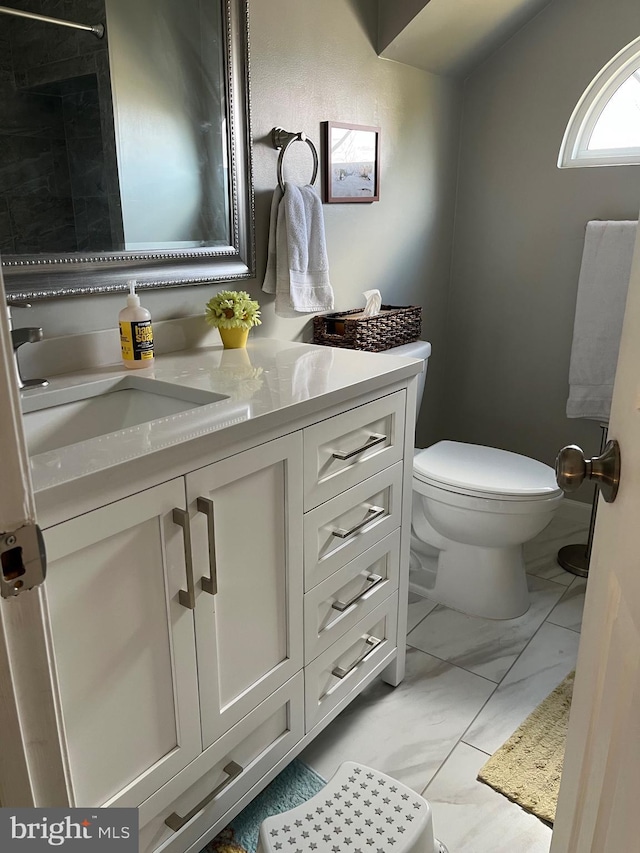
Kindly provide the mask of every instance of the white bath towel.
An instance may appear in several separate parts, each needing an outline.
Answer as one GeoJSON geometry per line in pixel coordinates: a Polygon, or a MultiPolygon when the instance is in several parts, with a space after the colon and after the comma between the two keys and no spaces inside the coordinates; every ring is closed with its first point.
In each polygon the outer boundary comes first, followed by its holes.
{"type": "Polygon", "coordinates": [[[263,284],[263,291],[276,294],[276,313],[290,316],[289,312],[306,313],[331,310],[334,304],[333,291],[330,282],[322,206],[321,200],[314,188],[309,185],[301,188],[286,182],[284,196],[277,186],[272,200],[267,267],[263,284]]]}
{"type": "Polygon", "coordinates": [[[570,390],[566,411],[568,418],[581,417],[608,420],[609,416],[630,273],[638,223],[634,221],[592,221],[587,224],[576,306],[569,376],[570,390]]]}

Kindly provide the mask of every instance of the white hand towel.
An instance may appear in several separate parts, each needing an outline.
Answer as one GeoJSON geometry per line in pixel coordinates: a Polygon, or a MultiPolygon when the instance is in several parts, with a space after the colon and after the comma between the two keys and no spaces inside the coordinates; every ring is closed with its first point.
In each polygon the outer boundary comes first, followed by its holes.
{"type": "Polygon", "coordinates": [[[305,313],[331,310],[334,305],[333,291],[330,283],[322,203],[318,194],[312,186],[308,185],[300,188],[287,182],[283,202],[284,207],[289,266],[290,294],[291,305],[296,312],[305,313]]]}
{"type": "Polygon", "coordinates": [[[310,185],[301,188],[286,182],[284,197],[279,187],[274,191],[271,208],[267,266],[262,288],[266,292],[276,294],[276,313],[283,316],[293,316],[297,313],[306,313],[331,310],[334,304],[333,290],[330,286],[322,203],[316,191],[310,185]]]}
{"type": "Polygon", "coordinates": [[[276,314],[280,316],[289,317],[295,316],[290,299],[290,282],[284,206],[282,203],[283,193],[279,186],[276,186],[271,203],[267,266],[262,288],[266,292],[276,295],[275,306],[276,314]]]}
{"type": "Polygon", "coordinates": [[[569,376],[570,390],[566,412],[568,417],[582,417],[608,420],[609,416],[632,260],[638,223],[633,221],[592,221],[587,224],[576,306],[569,376]]]}

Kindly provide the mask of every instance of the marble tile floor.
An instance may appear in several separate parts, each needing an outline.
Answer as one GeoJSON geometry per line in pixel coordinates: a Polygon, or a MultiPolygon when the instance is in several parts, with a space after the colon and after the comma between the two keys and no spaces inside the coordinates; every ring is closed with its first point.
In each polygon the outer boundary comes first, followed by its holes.
{"type": "Polygon", "coordinates": [[[395,690],[379,680],[369,686],[299,757],[327,779],[346,758],[371,764],[424,794],[433,807],[435,831],[452,853],[549,853],[552,829],[476,779],[479,768],[576,664],[586,581],[564,571],[554,559],[559,546],[586,540],[586,525],[557,517],[542,534],[526,546],[525,555],[532,603],[528,613],[518,619],[501,622],[469,617],[416,595],[410,595],[407,670],[404,682],[395,690]]]}

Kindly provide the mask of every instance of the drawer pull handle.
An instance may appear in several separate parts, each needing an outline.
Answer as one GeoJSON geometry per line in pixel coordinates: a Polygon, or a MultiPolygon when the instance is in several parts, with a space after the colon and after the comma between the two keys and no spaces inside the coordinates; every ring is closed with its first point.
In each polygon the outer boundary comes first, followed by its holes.
{"type": "Polygon", "coordinates": [[[338,600],[334,601],[331,605],[333,609],[343,612],[356,603],[366,594],[370,592],[385,579],[382,576],[371,574],[367,577],[367,581],[370,585],[368,586],[346,602],[338,600]]]}
{"type": "Polygon", "coordinates": [[[364,445],[350,452],[337,451],[332,454],[333,458],[343,461],[347,460],[387,440],[387,436],[380,434],[372,434],[364,445]]]}
{"type": "Polygon", "coordinates": [[[198,497],[196,504],[198,512],[205,514],[207,518],[208,540],[208,547],[210,571],[210,578],[204,577],[201,578],[201,586],[204,591],[212,595],[216,595],[217,591],[217,568],[215,538],[214,511],[214,504],[212,500],[204,497],[198,497]]]}
{"type": "Polygon", "coordinates": [[[351,666],[346,669],[340,666],[335,667],[332,671],[332,675],[333,675],[340,679],[344,679],[347,676],[369,657],[384,640],[370,636],[367,636],[363,638],[369,648],[365,649],[363,653],[355,660],[351,666]]]}
{"type": "Polygon", "coordinates": [[[179,589],[179,601],[181,605],[191,610],[195,609],[195,594],[191,539],[191,535],[189,517],[188,511],[178,508],[174,508],[173,513],[173,522],[181,527],[183,531],[184,547],[184,553],[186,568],[187,590],[179,589]]]}
{"type": "Polygon", "coordinates": [[[232,760],[223,768],[223,772],[228,773],[228,778],[221,783],[185,816],[180,816],[175,812],[165,819],[165,824],[176,833],[191,820],[204,808],[227,788],[233,780],[239,776],[244,770],[244,768],[232,760]]]}
{"type": "Polygon", "coordinates": [[[383,507],[374,507],[376,506],[368,508],[366,517],[351,528],[347,529],[339,528],[331,531],[333,536],[343,539],[347,538],[360,530],[370,523],[384,515],[387,510],[383,507]]]}

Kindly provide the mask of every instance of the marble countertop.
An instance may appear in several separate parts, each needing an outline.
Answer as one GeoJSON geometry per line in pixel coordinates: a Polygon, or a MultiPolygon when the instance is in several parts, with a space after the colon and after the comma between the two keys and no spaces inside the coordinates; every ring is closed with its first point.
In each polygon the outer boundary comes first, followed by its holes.
{"type": "Polygon", "coordinates": [[[132,374],[158,381],[225,395],[226,399],[43,453],[31,457],[33,488],[37,492],[208,434],[231,430],[241,422],[247,422],[257,436],[266,428],[281,426],[294,419],[320,412],[328,407],[408,378],[421,372],[423,363],[417,359],[275,340],[255,338],[245,350],[224,350],[220,347],[202,348],[159,356],[151,368],[131,371],[118,364],[54,377],[47,388],[24,393],[23,411],[41,407],[47,396],[75,386],[120,379],[132,374]]]}

